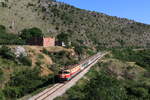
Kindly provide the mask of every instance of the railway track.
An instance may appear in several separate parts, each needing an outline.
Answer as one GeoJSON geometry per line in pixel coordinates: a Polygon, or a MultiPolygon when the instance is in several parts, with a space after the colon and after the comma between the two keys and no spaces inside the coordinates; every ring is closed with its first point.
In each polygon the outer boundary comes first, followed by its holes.
{"type": "MultiPolygon", "coordinates": [[[[89,67],[93,66],[101,57],[105,55],[104,53],[103,55],[102,55],[94,61],[89,65],[88,66],[88,67],[79,72],[79,74],[78,74],[74,77],[69,81],[68,81],[64,83],[58,83],[51,87],[45,90],[37,95],[32,97],[33,98],[27,99],[30,100],[52,100],[56,97],[55,92],[58,92],[56,93],[59,97],[58,93],[59,95],[59,91],[62,92],[63,95],[63,91],[64,92],[64,94],[67,89],[65,91],[62,89],[64,88],[68,85],[66,84],[71,84],[71,82],[75,79],[73,78],[77,78],[75,77],[81,74],[80,73],[84,72],[85,70],[85,73],[87,69],[87,72],[90,68],[89,67]],[[51,99],[47,97],[53,97],[51,99]]],[[[77,82],[79,80],[78,78],[77,82]]],[[[68,86],[67,88],[69,89],[68,86]]]]}
{"type": "Polygon", "coordinates": [[[58,84],[58,85],[49,90],[36,98],[35,100],[43,100],[52,94],[60,88],[66,84],[58,84]]]}

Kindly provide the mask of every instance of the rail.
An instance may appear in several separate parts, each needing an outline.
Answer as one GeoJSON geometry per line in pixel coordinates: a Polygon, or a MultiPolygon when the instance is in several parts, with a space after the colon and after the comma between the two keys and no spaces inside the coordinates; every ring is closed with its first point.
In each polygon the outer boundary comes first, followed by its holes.
{"type": "MultiPolygon", "coordinates": [[[[87,69],[89,69],[87,68],[95,64],[99,59],[107,54],[108,53],[103,53],[105,54],[98,55],[100,56],[96,58],[93,62],[88,65],[89,66],[85,68],[79,72],[79,74],[78,74],[70,80],[64,83],[58,83],[53,86],[50,88],[49,88],[35,96],[34,96],[31,98],[27,100],[47,100],[45,99],[49,97],[59,90],[64,86],[67,84],[77,76],[82,72],[87,69]]],[[[89,58],[90,60],[91,59],[95,56],[93,56],[89,58]]],[[[50,100],[54,100],[52,99],[47,99],[50,100]]],[[[87,59],[85,60],[86,62],[87,60],[87,59]]]]}

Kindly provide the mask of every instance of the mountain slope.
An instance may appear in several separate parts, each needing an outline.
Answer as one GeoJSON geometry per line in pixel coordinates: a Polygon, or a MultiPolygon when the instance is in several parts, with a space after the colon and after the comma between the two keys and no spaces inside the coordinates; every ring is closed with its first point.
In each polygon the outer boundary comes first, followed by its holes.
{"type": "Polygon", "coordinates": [[[97,47],[98,48],[110,47],[123,46],[140,46],[144,47],[149,45],[150,43],[150,26],[145,24],[139,23],[131,20],[109,16],[101,13],[83,10],[69,5],[51,0],[9,0],[5,2],[7,6],[1,7],[0,8],[0,24],[7,26],[8,30],[15,33],[19,33],[22,29],[32,27],[37,27],[43,30],[44,34],[48,36],[56,36],[56,35],[61,33],[65,33],[69,34],[69,38],[73,43],[77,43],[82,45],[93,46],[97,47]]]}

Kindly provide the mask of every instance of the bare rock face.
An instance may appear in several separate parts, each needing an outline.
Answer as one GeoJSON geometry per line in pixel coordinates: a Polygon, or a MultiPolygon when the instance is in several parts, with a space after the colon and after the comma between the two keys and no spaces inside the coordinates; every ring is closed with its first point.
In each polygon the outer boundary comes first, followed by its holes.
{"type": "Polygon", "coordinates": [[[22,46],[17,46],[15,49],[14,55],[15,53],[16,57],[24,56],[28,56],[27,55],[25,48],[21,47],[22,46]]]}

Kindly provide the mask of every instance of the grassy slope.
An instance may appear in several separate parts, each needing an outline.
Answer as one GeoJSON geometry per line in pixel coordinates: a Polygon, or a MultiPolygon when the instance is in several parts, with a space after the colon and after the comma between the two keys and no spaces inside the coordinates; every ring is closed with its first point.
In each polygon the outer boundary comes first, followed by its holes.
{"type": "Polygon", "coordinates": [[[75,42],[77,42],[81,44],[86,44],[89,46],[93,46],[92,44],[100,48],[104,47],[119,46],[148,46],[150,35],[149,36],[150,30],[150,26],[145,24],[138,23],[127,19],[114,17],[110,16],[100,13],[83,10],[76,8],[72,6],[61,3],[51,1],[47,2],[49,0],[12,0],[14,1],[9,0],[8,7],[4,8],[0,7],[0,13],[1,11],[0,20],[0,24],[6,25],[8,28],[14,32],[17,32],[25,28],[32,27],[37,27],[41,29],[42,29],[45,34],[45,35],[54,36],[63,32],[69,34],[70,34],[70,41],[75,42]]]}

